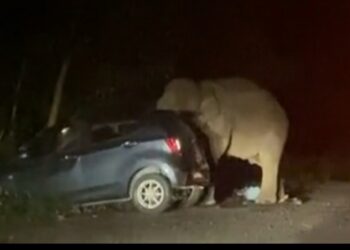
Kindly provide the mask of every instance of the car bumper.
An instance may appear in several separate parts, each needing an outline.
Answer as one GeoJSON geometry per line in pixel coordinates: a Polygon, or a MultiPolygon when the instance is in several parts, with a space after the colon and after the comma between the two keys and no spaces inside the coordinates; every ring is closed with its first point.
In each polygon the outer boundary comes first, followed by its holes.
{"type": "Polygon", "coordinates": [[[208,186],[210,183],[210,172],[208,164],[200,164],[192,166],[187,166],[182,162],[173,162],[173,164],[168,164],[166,168],[164,167],[162,168],[163,174],[168,177],[173,187],[181,187],[202,186],[208,186]],[[181,165],[183,167],[177,167],[181,165]]]}
{"type": "Polygon", "coordinates": [[[201,169],[193,169],[195,170],[185,172],[181,171],[176,174],[176,182],[174,186],[180,188],[188,188],[190,189],[198,186],[205,187],[210,185],[210,175],[209,170],[201,169]]]}
{"type": "Polygon", "coordinates": [[[201,185],[189,185],[185,186],[180,186],[176,188],[177,190],[184,191],[188,190],[191,191],[192,194],[194,190],[195,191],[201,191],[205,189],[205,187],[201,185]]]}

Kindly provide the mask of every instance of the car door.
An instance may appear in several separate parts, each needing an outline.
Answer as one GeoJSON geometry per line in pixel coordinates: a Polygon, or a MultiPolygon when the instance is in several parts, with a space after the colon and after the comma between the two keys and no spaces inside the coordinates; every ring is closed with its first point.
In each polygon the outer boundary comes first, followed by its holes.
{"type": "Polygon", "coordinates": [[[64,147],[56,146],[60,149],[51,154],[49,158],[44,165],[41,171],[43,177],[42,184],[42,188],[45,188],[47,193],[54,195],[66,196],[67,198],[71,198],[75,197],[77,193],[81,192],[84,187],[83,182],[83,178],[81,166],[81,153],[84,149],[81,143],[81,138],[84,134],[78,133],[78,136],[74,136],[70,138],[68,143],[64,143],[65,145],[64,147]]]}
{"type": "MultiPolygon", "coordinates": [[[[85,135],[80,133],[75,133],[74,136],[69,136],[68,141],[64,142],[65,147],[60,147],[59,143],[51,146],[49,150],[40,150],[32,156],[30,153],[28,157],[17,159],[12,165],[7,178],[8,179],[7,184],[10,188],[20,191],[28,192],[34,195],[45,196],[49,195],[52,196],[64,196],[73,197],[84,188],[84,181],[81,168],[81,160],[80,153],[83,149],[82,148],[81,137],[85,135]]],[[[42,142],[38,142],[40,148],[42,148],[42,142]]]]}
{"type": "Polygon", "coordinates": [[[35,196],[47,196],[49,195],[58,196],[75,189],[77,185],[77,179],[76,175],[72,175],[72,171],[76,172],[79,165],[79,159],[68,158],[54,153],[27,159],[18,159],[12,166],[7,177],[8,181],[7,183],[10,188],[22,192],[27,192],[35,196]]]}
{"type": "Polygon", "coordinates": [[[131,138],[130,134],[132,134],[133,130],[129,130],[123,134],[111,134],[109,138],[97,139],[92,147],[83,155],[81,155],[81,165],[84,178],[84,189],[86,193],[85,197],[89,197],[90,200],[98,199],[121,198],[125,198],[127,189],[126,184],[127,183],[123,178],[123,173],[127,167],[127,163],[133,153],[138,149],[138,141],[131,138]]]}
{"type": "Polygon", "coordinates": [[[83,178],[82,177],[81,165],[80,163],[82,158],[78,155],[68,154],[58,154],[53,156],[51,161],[49,165],[47,163],[42,171],[43,175],[42,188],[45,188],[46,192],[53,195],[71,197],[76,193],[80,192],[83,186],[82,183],[83,178]]]}

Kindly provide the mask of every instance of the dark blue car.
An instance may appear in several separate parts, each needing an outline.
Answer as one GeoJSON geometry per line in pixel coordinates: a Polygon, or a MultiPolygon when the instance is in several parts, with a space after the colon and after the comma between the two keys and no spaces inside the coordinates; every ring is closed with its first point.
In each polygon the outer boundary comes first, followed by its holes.
{"type": "Polygon", "coordinates": [[[103,204],[124,201],[131,201],[138,210],[147,213],[157,213],[165,211],[176,201],[190,199],[198,195],[209,182],[209,169],[205,158],[193,132],[186,122],[175,113],[164,111],[160,111],[148,115],[138,120],[88,126],[77,126],[73,125],[45,130],[33,140],[20,148],[19,157],[5,167],[1,168],[3,172],[0,184],[8,189],[40,196],[61,197],[69,200],[76,204],[85,205],[103,204]]]}

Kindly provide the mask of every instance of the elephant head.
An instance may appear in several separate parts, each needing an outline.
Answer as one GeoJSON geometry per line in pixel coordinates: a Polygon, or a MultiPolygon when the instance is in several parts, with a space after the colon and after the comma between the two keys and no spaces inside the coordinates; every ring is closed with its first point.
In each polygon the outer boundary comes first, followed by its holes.
{"type": "Polygon", "coordinates": [[[208,124],[208,122],[212,121],[218,118],[221,114],[221,109],[219,101],[216,94],[215,87],[211,82],[208,81],[201,84],[200,88],[201,94],[200,92],[201,98],[198,111],[199,117],[199,121],[204,124],[208,124]]]}
{"type": "Polygon", "coordinates": [[[198,87],[195,82],[189,79],[183,78],[179,78],[171,81],[169,83],[165,88],[164,93],[161,97],[157,102],[157,109],[162,110],[184,111],[196,113],[198,112],[200,104],[200,92],[198,87]]]}
{"type": "Polygon", "coordinates": [[[214,154],[215,162],[223,154],[226,149],[222,144],[227,144],[227,139],[230,135],[232,124],[227,122],[223,114],[222,103],[218,96],[220,89],[216,86],[215,82],[210,80],[204,81],[199,85],[192,80],[184,78],[179,78],[171,81],[166,87],[163,94],[157,103],[157,109],[164,110],[171,110],[179,112],[184,112],[191,113],[194,122],[207,136],[211,143],[214,154]]]}
{"type": "Polygon", "coordinates": [[[222,106],[222,102],[218,94],[218,87],[213,82],[209,81],[203,81],[200,86],[201,86],[201,99],[198,112],[198,122],[206,132],[210,136],[209,134],[213,133],[219,135],[224,135],[228,136],[231,131],[232,127],[232,120],[230,123],[226,120],[224,110],[222,106]]]}

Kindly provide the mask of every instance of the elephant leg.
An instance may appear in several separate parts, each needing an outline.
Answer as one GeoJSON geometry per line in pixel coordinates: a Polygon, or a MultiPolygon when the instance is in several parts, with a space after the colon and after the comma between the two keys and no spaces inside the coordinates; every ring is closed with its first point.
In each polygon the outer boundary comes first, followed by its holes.
{"type": "MultiPolygon", "coordinates": [[[[217,169],[220,158],[222,155],[225,149],[225,140],[222,140],[220,137],[212,135],[212,137],[210,137],[210,148],[211,154],[213,161],[214,166],[211,166],[217,169]]],[[[203,200],[203,205],[208,206],[212,206],[216,204],[215,195],[215,182],[213,179],[213,177],[215,170],[212,169],[211,173],[212,175],[211,180],[211,184],[208,188],[208,192],[203,200]]]]}
{"type": "Polygon", "coordinates": [[[215,187],[216,186],[212,185],[208,187],[208,191],[203,201],[203,205],[208,206],[212,206],[216,204],[215,195],[215,187]]]}
{"type": "Polygon", "coordinates": [[[289,195],[285,193],[284,185],[284,181],[283,178],[280,182],[278,193],[278,202],[281,203],[282,203],[288,200],[289,199],[289,195]]]}
{"type": "Polygon", "coordinates": [[[270,161],[270,162],[266,160],[266,161],[262,162],[262,175],[261,190],[259,195],[256,201],[256,203],[261,204],[272,203],[276,203],[277,199],[277,170],[272,161],[270,161]]]}
{"type": "Polygon", "coordinates": [[[266,151],[259,154],[260,164],[262,171],[262,175],[261,190],[259,195],[255,203],[262,204],[269,204],[277,202],[278,180],[279,162],[280,157],[280,153],[276,154],[277,150],[275,151],[266,151]]]}
{"type": "Polygon", "coordinates": [[[210,145],[211,143],[210,148],[211,152],[213,161],[214,161],[215,167],[217,167],[220,159],[223,154],[225,149],[222,145],[223,145],[223,141],[219,139],[214,139],[216,140],[211,140],[210,145]]]}

